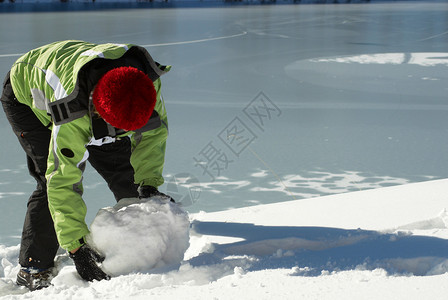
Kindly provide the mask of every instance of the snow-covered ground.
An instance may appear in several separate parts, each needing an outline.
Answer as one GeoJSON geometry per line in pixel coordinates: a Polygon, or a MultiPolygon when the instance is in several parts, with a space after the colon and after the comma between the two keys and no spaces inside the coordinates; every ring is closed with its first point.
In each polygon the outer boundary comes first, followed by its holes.
{"type": "MultiPolygon", "coordinates": [[[[145,202],[146,209],[135,205],[130,214],[135,225],[145,228],[150,224],[158,228],[158,234],[154,231],[144,235],[140,230],[128,231],[128,237],[115,236],[114,242],[134,244],[136,249],[125,245],[127,253],[119,252],[120,246],[108,246],[109,252],[116,261],[127,262],[143,272],[115,276],[109,281],[87,283],[80,279],[69,259],[63,253],[58,257],[59,273],[53,280],[53,286],[40,291],[28,292],[13,283],[18,268],[17,261],[18,247],[0,247],[1,266],[0,271],[0,295],[7,299],[229,299],[446,299],[448,292],[448,204],[448,179],[424,182],[310,199],[263,205],[211,213],[202,212],[190,215],[190,245],[179,265],[174,258],[170,264],[165,262],[154,249],[145,253],[146,257],[127,255],[141,252],[138,246],[152,241],[156,244],[164,240],[162,236],[169,237],[170,251],[185,249],[185,225],[183,213],[170,204],[145,202]],[[147,269],[147,259],[154,259],[163,263],[156,271],[147,269]],[[151,206],[161,212],[156,218],[151,206]],[[174,227],[178,233],[175,238],[171,232],[174,227]]],[[[102,224],[110,223],[109,229],[99,228],[105,233],[123,225],[122,218],[110,207],[107,214],[99,213],[102,224]]]]}

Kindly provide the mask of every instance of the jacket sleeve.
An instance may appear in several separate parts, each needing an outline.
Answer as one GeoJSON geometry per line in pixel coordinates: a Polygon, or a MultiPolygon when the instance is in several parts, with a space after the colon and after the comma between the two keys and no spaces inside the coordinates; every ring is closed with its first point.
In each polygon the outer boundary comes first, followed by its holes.
{"type": "Polygon", "coordinates": [[[46,173],[49,208],[53,219],[57,237],[61,247],[69,251],[75,249],[81,245],[79,240],[89,232],[88,228],[85,222],[86,206],[82,198],[83,189],[82,182],[82,176],[88,156],[87,150],[85,146],[88,142],[90,138],[90,120],[87,115],[66,124],[53,127],[46,173]]]}
{"type": "Polygon", "coordinates": [[[165,183],[162,175],[165,159],[166,140],[168,135],[168,126],[167,117],[163,100],[161,96],[161,83],[159,78],[154,83],[157,93],[157,100],[155,109],[159,115],[161,121],[161,125],[158,128],[141,133],[135,134],[131,136],[132,148],[131,161],[134,171],[134,179],[136,184],[141,185],[149,185],[155,187],[157,187],[165,183]]]}

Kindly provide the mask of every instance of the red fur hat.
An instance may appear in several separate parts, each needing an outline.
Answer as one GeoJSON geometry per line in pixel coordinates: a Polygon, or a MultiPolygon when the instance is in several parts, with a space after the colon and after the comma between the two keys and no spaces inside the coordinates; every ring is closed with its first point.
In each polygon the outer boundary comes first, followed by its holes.
{"type": "Polygon", "coordinates": [[[148,121],[153,111],[156,101],[156,92],[153,82],[144,72],[132,67],[120,67],[108,71],[98,82],[94,89],[92,97],[93,103],[100,116],[108,123],[115,127],[129,131],[135,130],[144,126],[148,121]]]}

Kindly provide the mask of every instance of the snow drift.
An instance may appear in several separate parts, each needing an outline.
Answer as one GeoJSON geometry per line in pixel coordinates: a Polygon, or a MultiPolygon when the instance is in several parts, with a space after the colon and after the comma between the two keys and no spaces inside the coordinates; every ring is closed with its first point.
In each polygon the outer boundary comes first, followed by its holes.
{"type": "Polygon", "coordinates": [[[30,292],[13,284],[19,267],[17,262],[18,246],[10,247],[0,246],[0,295],[7,299],[109,299],[113,298],[142,299],[154,298],[159,299],[278,299],[445,299],[448,294],[448,214],[445,209],[448,205],[446,193],[448,179],[294,201],[255,206],[213,213],[201,213],[190,215],[190,245],[182,261],[175,268],[171,263],[175,262],[186,247],[188,222],[186,214],[170,203],[143,201],[139,204],[119,206],[101,210],[92,225],[92,239],[101,251],[109,251],[103,267],[117,275],[110,280],[90,283],[81,280],[67,255],[61,253],[57,260],[59,273],[53,280],[53,286],[39,291],[30,292]],[[169,259],[153,250],[143,253],[146,247],[163,247],[179,250],[169,259]],[[117,241],[126,246],[135,245],[123,252],[118,250],[117,241]],[[178,233],[170,232],[167,228],[176,229],[178,233]],[[125,211],[130,218],[121,216],[125,211]],[[132,251],[134,258],[127,256],[132,251]],[[163,217],[156,217],[158,211],[163,217]],[[95,233],[104,239],[96,238],[95,233]]]}

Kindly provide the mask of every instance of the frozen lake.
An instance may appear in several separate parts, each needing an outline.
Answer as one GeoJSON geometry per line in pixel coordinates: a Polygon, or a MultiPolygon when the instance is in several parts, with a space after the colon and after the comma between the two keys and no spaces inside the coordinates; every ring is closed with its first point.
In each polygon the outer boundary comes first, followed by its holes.
{"type": "MultiPolygon", "coordinates": [[[[207,8],[144,9],[73,12],[12,13],[0,15],[0,73],[3,77],[20,54],[38,46],[58,40],[77,39],[95,42],[133,43],[145,46],[158,62],[173,65],[173,70],[162,79],[170,126],[165,171],[167,184],[160,189],[175,196],[190,212],[219,210],[257,204],[283,201],[448,177],[448,86],[448,3],[409,2],[341,5],[286,5],[207,8]]],[[[27,199],[36,185],[27,173],[25,157],[2,112],[0,116],[0,130],[4,139],[0,146],[0,209],[5,212],[0,221],[0,245],[18,245],[27,199]]],[[[113,198],[102,179],[88,166],[85,173],[85,199],[89,208],[88,223],[92,220],[99,208],[113,204],[113,198]]]]}

